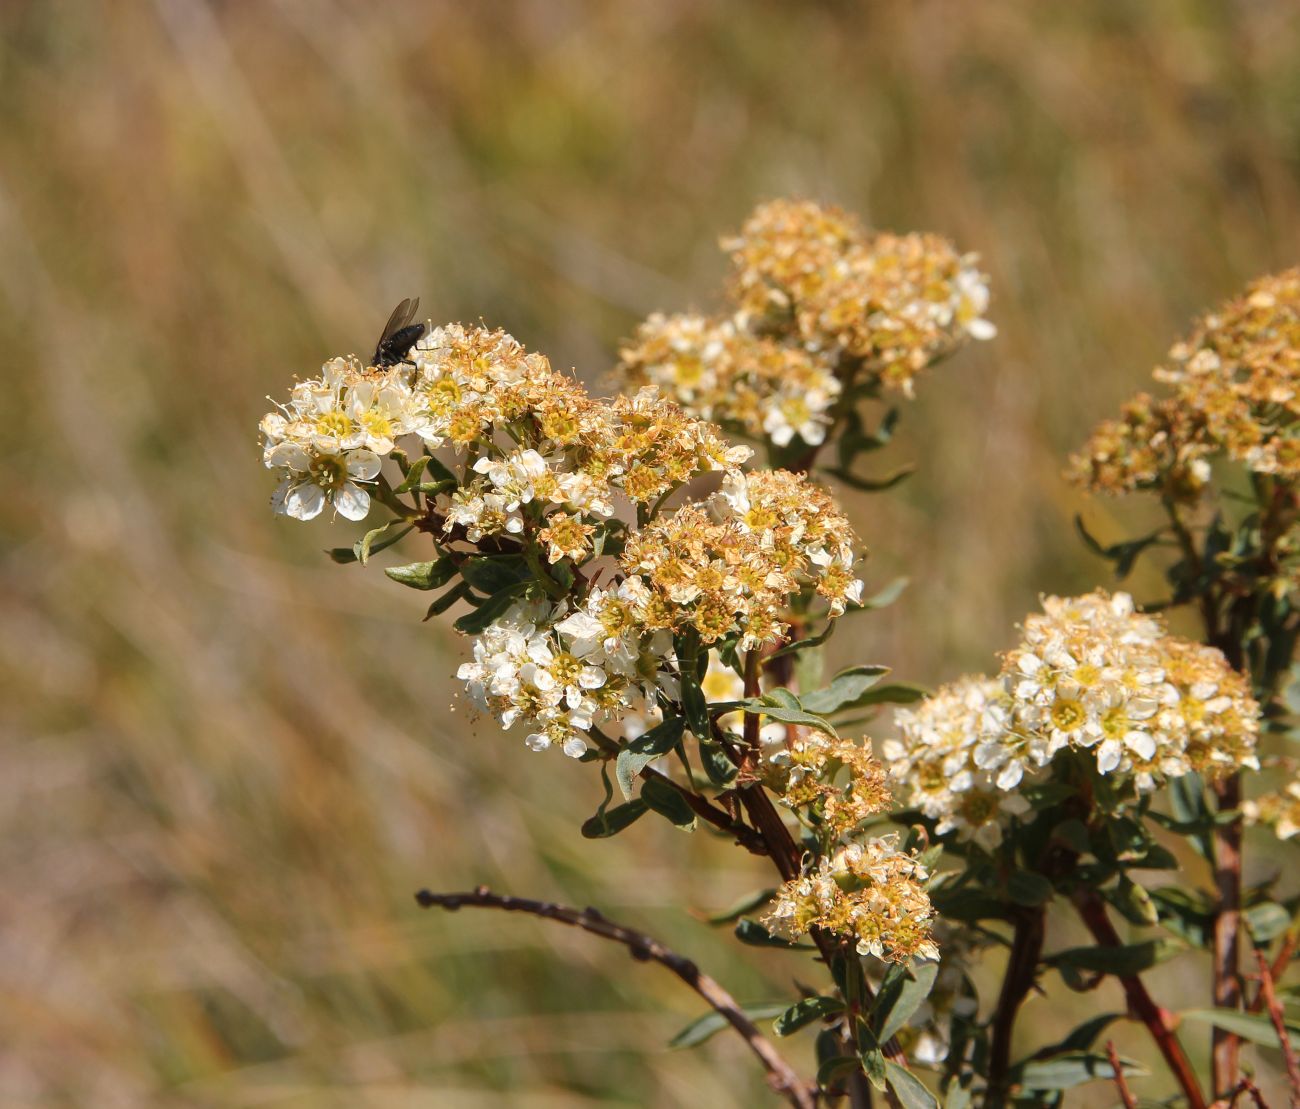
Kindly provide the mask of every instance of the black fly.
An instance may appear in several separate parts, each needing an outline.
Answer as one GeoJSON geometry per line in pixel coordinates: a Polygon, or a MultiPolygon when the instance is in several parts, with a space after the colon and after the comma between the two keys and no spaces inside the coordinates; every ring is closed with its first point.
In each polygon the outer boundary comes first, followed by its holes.
{"type": "Polygon", "coordinates": [[[389,367],[404,362],[410,349],[424,334],[425,324],[411,324],[419,305],[419,298],[408,298],[399,303],[393,311],[380,337],[371,362],[376,367],[389,367]]]}

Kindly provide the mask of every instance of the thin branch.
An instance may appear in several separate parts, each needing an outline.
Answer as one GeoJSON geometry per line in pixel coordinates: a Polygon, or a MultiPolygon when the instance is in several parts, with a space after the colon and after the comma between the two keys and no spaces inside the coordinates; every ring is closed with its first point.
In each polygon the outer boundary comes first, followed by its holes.
{"type": "Polygon", "coordinates": [[[740,1034],[765,1068],[771,1086],[798,1109],[816,1109],[816,1088],[802,1080],[744,1013],[729,993],[715,980],[701,971],[694,962],[673,952],[649,936],[611,922],[594,908],[576,909],[550,903],[495,894],[481,885],[472,892],[439,894],[424,889],[415,895],[421,907],[437,907],[452,911],[468,906],[519,912],[569,925],[624,945],[635,960],[659,962],[695,991],[740,1034]]]}
{"type": "Polygon", "coordinates": [[[1106,1044],[1107,1055],[1112,1067],[1115,1083],[1125,1109],[1136,1109],[1136,1101],[1127,1083],[1122,1064],[1112,1040],[1108,1040],[1106,1044]]]}
{"type": "MultiPolygon", "coordinates": [[[[1242,861],[1242,822],[1240,817],[1218,827],[1214,839],[1214,876],[1217,898],[1213,935],[1213,999],[1216,1008],[1234,1010],[1241,1006],[1240,956],[1242,861]]],[[[1238,1081],[1239,1037],[1227,1030],[1216,1027],[1213,1032],[1212,1053],[1214,1089],[1223,1090],[1235,1087],[1238,1081]]],[[[1240,776],[1235,774],[1215,786],[1218,810],[1222,813],[1239,809],[1241,797],[1240,776]]]]}
{"type": "Polygon", "coordinates": [[[1273,976],[1265,953],[1257,949],[1255,953],[1259,965],[1260,993],[1280,1042],[1292,1095],[1291,1100],[1292,1107],[1300,1105],[1300,1063],[1290,1039],[1282,1007],[1275,993],[1273,976]]]}
{"type": "MultiPolygon", "coordinates": [[[[1175,1018],[1170,1012],[1157,1004],[1137,975],[1118,975],[1132,1015],[1145,1024],[1188,1101],[1189,1109],[1206,1109],[1206,1102],[1195,1073],[1175,1033],[1175,1018]]],[[[1104,904],[1095,893],[1081,891],[1075,894],[1074,902],[1084,922],[1098,944],[1104,947],[1122,947],[1120,938],[1106,913],[1104,904]]]]}
{"type": "Polygon", "coordinates": [[[1021,1005],[1033,988],[1045,938],[1045,915],[1043,909],[1025,909],[1017,915],[1010,954],[992,1024],[992,1039],[990,1048],[987,1105],[991,1108],[1005,1104],[1008,1086],[1012,1037],[1017,1013],[1021,1005]]]}

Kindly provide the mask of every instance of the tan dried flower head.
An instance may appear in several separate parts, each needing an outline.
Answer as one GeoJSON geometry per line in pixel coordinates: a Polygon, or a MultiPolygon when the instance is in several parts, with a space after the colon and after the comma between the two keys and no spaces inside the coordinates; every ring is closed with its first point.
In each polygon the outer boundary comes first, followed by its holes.
{"type": "Polygon", "coordinates": [[[1188,338],[1171,348],[1168,364],[1156,371],[1156,378],[1173,386],[1180,401],[1205,419],[1209,434],[1230,456],[1258,472],[1300,477],[1300,267],[1252,281],[1242,296],[1229,301],[1199,321],[1188,338]]]}
{"type": "Polygon", "coordinates": [[[876,374],[885,386],[911,395],[916,375],[932,362],[969,338],[990,338],[996,330],[982,317],[988,303],[987,279],[977,270],[974,255],[960,255],[948,241],[936,235],[870,232],[845,212],[806,201],[776,200],[759,206],[737,236],[723,241],[733,260],[732,296],[740,309],[740,319],[759,333],[793,331],[800,343],[835,360],[844,357],[876,374]]]}
{"type": "Polygon", "coordinates": [[[1279,839],[1288,840],[1300,833],[1300,781],[1292,781],[1280,790],[1270,792],[1242,803],[1242,810],[1248,823],[1271,827],[1279,839]]]}
{"type": "Polygon", "coordinates": [[[779,889],[768,919],[798,937],[816,928],[854,940],[859,953],[901,963],[912,958],[936,959],[939,955],[931,934],[934,912],[925,888],[929,874],[917,858],[898,849],[896,834],[845,846],[832,858],[821,858],[813,870],[786,883],[779,889]]]}
{"type": "Polygon", "coordinates": [[[1122,406],[1120,418],[1101,422],[1083,448],[1071,456],[1067,477],[1072,483],[1095,492],[1114,495],[1153,488],[1180,501],[1195,500],[1211,476],[1207,456],[1215,449],[1206,435],[1204,419],[1173,397],[1157,400],[1142,392],[1122,406]]]}
{"type": "Polygon", "coordinates": [[[819,732],[803,732],[798,739],[771,755],[765,766],[768,783],[791,809],[806,810],[822,819],[832,842],[847,837],[870,817],[891,808],[893,799],[884,769],[873,757],[869,744],[840,738],[833,739],[819,732]]]}

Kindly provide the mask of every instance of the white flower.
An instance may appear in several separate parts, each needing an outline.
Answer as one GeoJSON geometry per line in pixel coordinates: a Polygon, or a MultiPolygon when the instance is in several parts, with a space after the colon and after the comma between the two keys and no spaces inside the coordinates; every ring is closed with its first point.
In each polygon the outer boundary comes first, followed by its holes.
{"type": "Polygon", "coordinates": [[[294,442],[283,442],[269,448],[265,454],[265,465],[282,472],[282,479],[272,498],[273,511],[301,520],[309,520],[320,514],[327,502],[341,515],[352,521],[363,520],[370,510],[370,495],[357,483],[373,481],[381,467],[380,459],[370,450],[360,449],[334,454],[311,451],[294,442]]]}

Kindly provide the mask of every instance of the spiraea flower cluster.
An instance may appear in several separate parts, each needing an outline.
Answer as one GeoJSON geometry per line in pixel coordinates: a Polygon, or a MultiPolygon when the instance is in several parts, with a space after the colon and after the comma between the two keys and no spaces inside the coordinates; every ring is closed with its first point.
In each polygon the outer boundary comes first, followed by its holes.
{"type": "Polygon", "coordinates": [[[894,720],[900,736],[883,741],[881,750],[892,780],[902,789],[902,803],[937,822],[936,835],[956,832],[958,841],[971,841],[988,850],[998,847],[1010,822],[1030,810],[1022,795],[999,784],[991,765],[1000,760],[1012,715],[1012,700],[1001,680],[969,676],[943,687],[916,708],[897,710],[894,720]]]}
{"type": "Polygon", "coordinates": [[[1209,478],[1208,458],[1221,454],[1257,472],[1292,479],[1300,477],[1300,302],[1300,267],[1253,281],[1242,296],[1229,301],[1197,322],[1189,336],[1172,346],[1165,364],[1155,370],[1154,377],[1172,388],[1171,397],[1157,401],[1142,393],[1126,407],[1120,420],[1104,422],[1071,462],[1069,475],[1081,485],[1105,494],[1155,487],[1181,499],[1192,499],[1209,478]]]}
{"type": "Polygon", "coordinates": [[[823,833],[828,842],[837,843],[852,836],[867,819],[892,808],[893,798],[885,771],[872,755],[870,745],[810,730],[800,730],[795,740],[769,753],[764,765],[766,782],[788,807],[796,811],[806,823],[823,833]]]}
{"type": "Polygon", "coordinates": [[[931,932],[934,913],[925,887],[930,875],[919,859],[901,850],[893,834],[844,846],[831,857],[823,856],[809,872],[784,884],[778,891],[768,918],[794,936],[802,936],[814,928],[854,939],[859,953],[891,961],[939,957],[931,932]]]}
{"type": "MultiPolygon", "coordinates": [[[[820,605],[832,619],[861,597],[861,584],[853,575],[856,542],[845,518],[825,492],[799,474],[740,471],[751,450],[729,444],[715,426],[689,415],[651,387],[606,403],[590,398],[579,384],[503,332],[449,325],[424,332],[395,367],[367,367],[354,358],[331,360],[320,377],[296,385],[287,404],[263,420],[265,463],[282,474],[275,509],[306,520],[330,505],[351,520],[367,516],[375,490],[387,507],[434,539],[449,567],[438,582],[464,577],[451,599],[490,606],[496,618],[477,623],[472,659],[459,672],[475,705],[509,727],[521,723],[532,749],[558,748],[575,757],[585,753],[593,728],[633,712],[644,715],[680,698],[677,642],[682,635],[706,649],[725,641],[747,651],[775,641],[784,633],[790,608],[820,605]],[[710,470],[724,472],[719,492],[664,511],[667,496],[710,470]],[[395,489],[380,472],[390,456],[405,478],[395,489]],[[455,454],[454,471],[432,455],[440,448],[455,454]],[[415,448],[426,453],[412,466],[406,452],[415,448]],[[443,480],[417,481],[424,467],[443,480]]],[[[433,585],[432,562],[422,576],[433,585]]]]}
{"type": "Polygon", "coordinates": [[[733,259],[730,314],[707,316],[692,313],[650,316],[621,351],[620,374],[634,386],[655,385],[693,414],[784,448],[797,440],[814,448],[826,439],[847,386],[897,390],[911,396],[917,374],[970,338],[991,338],[995,328],[982,316],[988,305],[988,286],[972,255],[962,255],[940,237],[869,232],[844,212],[805,201],[775,201],[759,206],[738,234],[722,243],[733,259]]]}
{"type": "Polygon", "coordinates": [[[871,232],[841,210],[804,201],[779,200],[759,206],[737,235],[723,242],[733,261],[732,294],[742,319],[759,331],[790,326],[805,348],[861,361],[873,369],[885,386],[911,394],[916,375],[934,360],[952,351],[967,338],[986,339],[996,334],[993,325],[983,318],[989,301],[987,279],[978,270],[975,256],[961,253],[938,235],[871,232]]]}
{"type": "Polygon", "coordinates": [[[1078,598],[1045,597],[1042,612],[1025,619],[1021,643],[1007,655],[999,679],[967,678],[946,687],[914,709],[900,710],[894,718],[901,734],[881,747],[892,778],[905,790],[905,802],[937,822],[936,835],[951,832],[990,851],[1000,843],[1009,822],[1029,811],[1027,803],[1014,792],[1043,773],[1059,752],[1071,749],[1090,753],[1098,774],[1124,776],[1139,793],[1150,792],[1167,780],[1197,770],[1210,781],[1258,764],[1255,752],[1260,713],[1245,681],[1218,650],[1168,635],[1159,619],[1137,612],[1128,594],[1097,591],[1078,598]]]}

